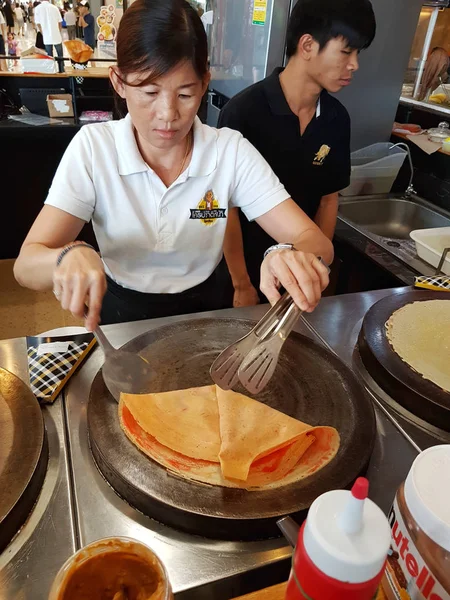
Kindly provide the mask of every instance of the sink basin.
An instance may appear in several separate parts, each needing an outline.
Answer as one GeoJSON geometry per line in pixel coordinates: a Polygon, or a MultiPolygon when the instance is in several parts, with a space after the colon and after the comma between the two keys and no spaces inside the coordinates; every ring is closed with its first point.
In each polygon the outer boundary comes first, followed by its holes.
{"type": "Polygon", "coordinates": [[[342,202],[339,208],[339,215],[356,226],[378,236],[397,239],[409,239],[409,234],[414,230],[431,228],[450,227],[450,219],[434,211],[411,200],[395,198],[388,199],[358,199],[342,202]]]}

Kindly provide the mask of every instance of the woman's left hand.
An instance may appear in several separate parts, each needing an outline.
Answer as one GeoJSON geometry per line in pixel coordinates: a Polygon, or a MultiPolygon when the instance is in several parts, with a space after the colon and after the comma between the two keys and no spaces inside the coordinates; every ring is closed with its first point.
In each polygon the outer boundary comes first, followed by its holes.
{"type": "Polygon", "coordinates": [[[276,303],[280,297],[278,289],[281,285],[288,292],[301,310],[307,312],[312,312],[320,300],[322,292],[327,286],[329,282],[328,268],[315,255],[295,250],[281,249],[270,252],[263,261],[261,268],[261,290],[266,296],[272,305],[276,303]]]}
{"type": "Polygon", "coordinates": [[[260,303],[259,296],[257,291],[250,282],[246,286],[240,287],[239,286],[235,287],[233,302],[233,308],[255,306],[260,303]]]}

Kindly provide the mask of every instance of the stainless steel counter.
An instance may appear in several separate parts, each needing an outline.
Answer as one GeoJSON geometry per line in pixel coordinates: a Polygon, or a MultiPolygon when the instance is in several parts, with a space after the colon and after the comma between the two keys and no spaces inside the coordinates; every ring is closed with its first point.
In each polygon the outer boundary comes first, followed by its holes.
{"type": "MultiPolygon", "coordinates": [[[[180,533],[158,523],[136,511],[117,495],[96,469],[89,449],[87,435],[86,409],[91,382],[102,362],[101,350],[97,349],[71,381],[66,393],[64,417],[67,427],[73,487],[75,536],[71,538],[72,548],[75,538],[80,546],[105,536],[124,535],[140,539],[152,547],[161,557],[167,566],[174,590],[179,598],[212,598],[223,600],[281,580],[287,576],[291,551],[282,539],[245,543],[215,541],[180,533]]],[[[392,291],[372,292],[325,299],[314,314],[305,316],[298,324],[297,331],[327,345],[349,364],[362,316],[374,302],[392,291]]],[[[368,473],[371,484],[371,496],[384,510],[388,510],[398,485],[404,479],[418,449],[386,414],[382,408],[376,406],[378,433],[375,448],[368,473]]],[[[268,307],[256,307],[104,327],[105,331],[117,347],[142,332],[178,320],[231,315],[238,318],[258,320],[268,307]]],[[[20,550],[22,556],[27,553],[29,565],[39,564],[41,576],[46,582],[34,588],[35,593],[22,598],[37,600],[46,599],[46,584],[53,576],[66,557],[68,548],[60,552],[60,560],[52,560],[48,565],[45,551],[37,544],[20,550]]],[[[26,362],[24,340],[12,340],[1,345],[0,364],[25,378],[8,366],[6,349],[13,363],[23,356],[26,362]]],[[[23,566],[18,560],[10,562],[0,573],[5,581],[5,572],[11,580],[15,573],[27,572],[28,566],[23,566]]],[[[52,502],[53,522],[59,524],[61,506],[52,502]]],[[[16,598],[13,587],[4,596],[4,600],[16,598]]],[[[61,426],[59,433],[60,444],[64,444],[64,430],[61,426]]],[[[53,525],[50,519],[46,524],[47,536],[53,525]]],[[[65,508],[66,518],[70,513],[66,498],[65,508]]],[[[58,406],[53,406],[48,413],[58,411],[58,406]]],[[[4,563],[7,550],[0,558],[4,563]]]]}
{"type": "MultiPolygon", "coordinates": [[[[65,425],[60,398],[54,405],[43,408],[44,419],[47,433],[49,452],[48,468],[40,495],[28,519],[20,531],[6,549],[0,556],[0,600],[46,600],[52,582],[59,568],[68,557],[73,554],[77,546],[70,491],[68,456],[65,435],[65,425]]],[[[25,338],[0,341],[0,365],[16,375],[28,384],[28,370],[25,338]]]]}

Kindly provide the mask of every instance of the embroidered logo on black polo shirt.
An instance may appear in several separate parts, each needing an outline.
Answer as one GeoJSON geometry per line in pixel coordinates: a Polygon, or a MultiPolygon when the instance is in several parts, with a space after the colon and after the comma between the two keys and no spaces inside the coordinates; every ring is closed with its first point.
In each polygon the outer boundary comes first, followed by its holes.
{"type": "Polygon", "coordinates": [[[219,207],[219,203],[212,190],[208,190],[199,203],[196,209],[190,209],[190,219],[196,220],[200,220],[204,225],[209,226],[214,225],[217,219],[226,219],[226,209],[222,209],[219,207]]]}
{"type": "Polygon", "coordinates": [[[320,166],[322,166],[326,158],[329,154],[331,150],[329,146],[325,144],[321,146],[319,150],[316,154],[313,163],[313,165],[320,166]]]}

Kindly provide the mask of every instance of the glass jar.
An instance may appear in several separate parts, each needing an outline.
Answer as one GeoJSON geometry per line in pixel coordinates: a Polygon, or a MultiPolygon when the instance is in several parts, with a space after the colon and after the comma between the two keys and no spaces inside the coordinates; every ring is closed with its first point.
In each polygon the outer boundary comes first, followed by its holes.
{"type": "Polygon", "coordinates": [[[391,531],[391,550],[382,584],[383,589],[389,600],[404,598],[415,600],[450,600],[450,512],[448,508],[448,501],[450,489],[450,445],[434,446],[420,454],[416,459],[405,483],[400,486],[389,516],[391,531]]]}

